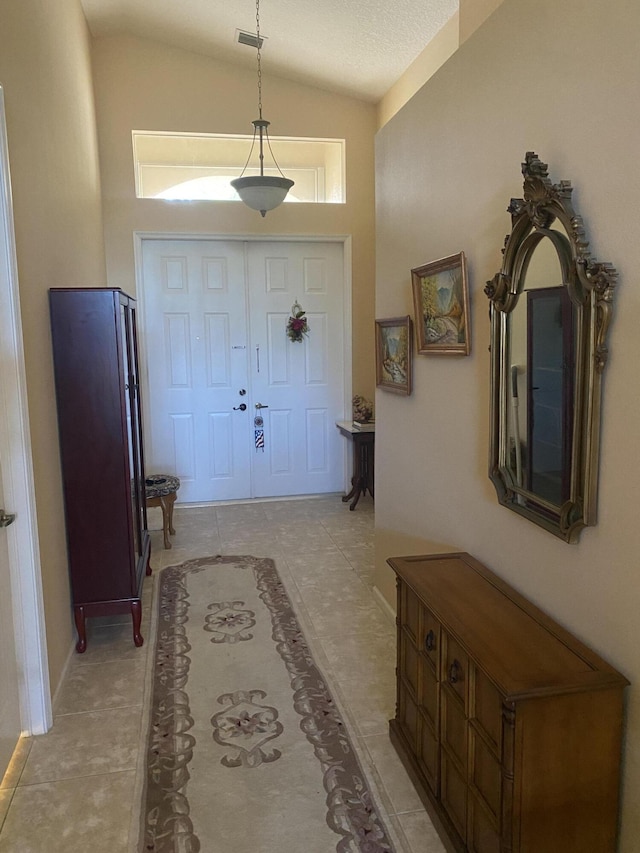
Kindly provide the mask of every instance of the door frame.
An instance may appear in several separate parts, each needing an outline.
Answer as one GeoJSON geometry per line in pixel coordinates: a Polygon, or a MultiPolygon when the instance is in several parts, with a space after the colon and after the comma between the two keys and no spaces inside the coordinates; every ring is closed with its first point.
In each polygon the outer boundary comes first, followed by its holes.
{"type": "MultiPolygon", "coordinates": [[[[134,231],[134,259],[136,294],[138,305],[140,352],[140,371],[143,387],[143,402],[149,391],[149,380],[146,350],[144,343],[146,332],[146,317],[144,301],[143,274],[143,241],[171,241],[248,242],[275,243],[297,242],[318,243],[337,243],[343,246],[343,310],[344,321],[343,330],[344,364],[343,389],[345,408],[342,418],[351,421],[352,381],[352,239],[350,235],[286,234],[239,234],[178,232],[156,232],[134,231]]],[[[349,450],[345,445],[343,456],[344,484],[348,484],[351,474],[349,450]]],[[[146,444],[149,440],[149,428],[144,419],[143,410],[144,438],[146,444]]]]}
{"type": "Polygon", "coordinates": [[[0,334],[8,363],[3,363],[0,378],[0,396],[5,408],[5,417],[0,425],[0,454],[3,460],[2,481],[7,508],[16,514],[16,520],[7,530],[15,641],[18,670],[21,729],[24,735],[43,734],[52,726],[52,713],[44,614],[40,557],[34,484],[18,278],[4,93],[0,84],[0,238],[3,244],[0,254],[0,334]]]}

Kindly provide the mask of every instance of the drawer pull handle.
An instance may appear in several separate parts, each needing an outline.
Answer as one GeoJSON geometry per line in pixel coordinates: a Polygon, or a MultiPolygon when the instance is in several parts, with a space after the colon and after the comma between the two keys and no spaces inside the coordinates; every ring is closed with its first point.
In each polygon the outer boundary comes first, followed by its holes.
{"type": "Polygon", "coordinates": [[[435,635],[433,630],[429,630],[426,636],[425,641],[425,646],[426,650],[430,652],[435,650],[436,646],[435,635]]]}
{"type": "Polygon", "coordinates": [[[461,680],[462,672],[462,668],[460,664],[457,660],[454,660],[449,669],[449,683],[454,684],[461,680]]]}

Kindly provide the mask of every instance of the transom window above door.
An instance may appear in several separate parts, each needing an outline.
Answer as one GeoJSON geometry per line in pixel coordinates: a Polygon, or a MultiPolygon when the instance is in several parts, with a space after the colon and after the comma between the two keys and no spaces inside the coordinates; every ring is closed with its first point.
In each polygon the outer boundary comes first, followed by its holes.
{"type": "MultiPolygon", "coordinates": [[[[162,132],[132,131],[136,197],[170,200],[241,200],[229,182],[241,174],[249,154],[252,139],[250,135],[196,134],[162,132]]],[[[270,140],[282,172],[296,183],[284,202],[328,203],[345,204],[345,140],[304,138],[274,137],[270,140]]],[[[258,168],[247,167],[244,175],[257,174],[258,168]]],[[[264,168],[265,174],[279,175],[277,169],[264,168]]]]}

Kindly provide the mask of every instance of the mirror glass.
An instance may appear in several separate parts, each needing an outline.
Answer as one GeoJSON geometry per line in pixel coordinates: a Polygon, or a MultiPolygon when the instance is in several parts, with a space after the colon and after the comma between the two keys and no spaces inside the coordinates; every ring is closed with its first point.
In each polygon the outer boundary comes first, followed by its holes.
{"type": "Polygon", "coordinates": [[[506,426],[508,448],[507,467],[516,487],[538,495],[559,507],[569,498],[573,393],[572,373],[573,353],[573,312],[557,250],[551,239],[544,237],[531,252],[517,303],[507,319],[509,352],[508,385],[507,389],[509,416],[506,426]]]}
{"type": "Polygon", "coordinates": [[[595,522],[600,409],[600,381],[606,355],[605,341],[616,274],[610,264],[599,264],[590,256],[581,221],[571,206],[571,188],[567,181],[552,185],[545,166],[532,152],[523,165],[525,199],[511,199],[512,230],[505,243],[503,268],[485,288],[491,302],[492,340],[492,423],[490,471],[500,502],[570,542],[576,541],[582,527],[595,522]],[[597,317],[600,328],[591,321],[597,317]]]}

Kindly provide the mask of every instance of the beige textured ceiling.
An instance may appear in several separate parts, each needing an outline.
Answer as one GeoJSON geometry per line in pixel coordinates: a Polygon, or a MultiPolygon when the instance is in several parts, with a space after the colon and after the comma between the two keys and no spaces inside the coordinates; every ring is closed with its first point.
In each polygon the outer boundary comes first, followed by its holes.
{"type": "MultiPolygon", "coordinates": [[[[434,36],[458,9],[458,0],[260,0],[260,30],[266,38],[262,62],[263,72],[287,77],[376,102],[391,87],[434,36]]],[[[236,29],[256,32],[255,0],[97,0],[81,0],[91,32],[96,37],[124,33],[130,33],[222,59],[255,67],[256,53],[254,48],[236,44],[236,29]]]]}

